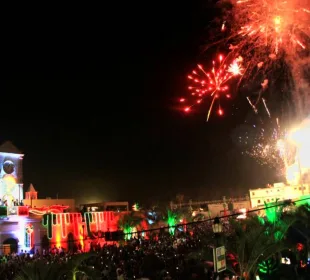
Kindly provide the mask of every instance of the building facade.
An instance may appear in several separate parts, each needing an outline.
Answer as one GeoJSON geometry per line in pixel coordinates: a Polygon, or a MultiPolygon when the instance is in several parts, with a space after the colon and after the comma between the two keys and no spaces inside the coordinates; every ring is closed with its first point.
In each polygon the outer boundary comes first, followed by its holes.
{"type": "Polygon", "coordinates": [[[290,199],[296,199],[304,195],[309,195],[310,193],[309,185],[307,184],[291,185],[287,185],[283,183],[276,183],[273,185],[269,185],[265,188],[251,189],[249,191],[251,203],[251,208],[263,207],[267,203],[268,203],[290,199]]]}
{"type": "Polygon", "coordinates": [[[5,253],[22,250],[29,251],[34,251],[43,247],[58,247],[68,248],[78,247],[84,250],[95,240],[101,244],[115,240],[115,235],[118,231],[118,221],[120,216],[116,213],[112,211],[76,212],[74,199],[42,199],[38,198],[38,193],[32,184],[26,192],[24,200],[22,168],[23,153],[18,150],[11,142],[5,142],[0,148],[0,245],[0,253],[5,253]]]}

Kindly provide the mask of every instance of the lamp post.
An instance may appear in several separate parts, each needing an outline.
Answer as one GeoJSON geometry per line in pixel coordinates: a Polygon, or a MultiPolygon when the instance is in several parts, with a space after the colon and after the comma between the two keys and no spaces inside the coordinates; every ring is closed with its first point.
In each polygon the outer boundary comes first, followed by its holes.
{"type": "Polygon", "coordinates": [[[214,218],[213,224],[212,226],[213,232],[215,235],[217,243],[218,241],[218,240],[221,234],[223,229],[222,227],[222,223],[220,221],[219,217],[215,217],[217,218],[214,218]]]}
{"type": "Polygon", "coordinates": [[[215,243],[214,256],[214,279],[218,279],[216,278],[220,275],[219,274],[217,266],[217,260],[218,256],[217,252],[217,248],[220,247],[220,243],[221,235],[223,229],[222,224],[219,217],[215,217],[213,222],[212,229],[215,237],[216,245],[215,243]]]}

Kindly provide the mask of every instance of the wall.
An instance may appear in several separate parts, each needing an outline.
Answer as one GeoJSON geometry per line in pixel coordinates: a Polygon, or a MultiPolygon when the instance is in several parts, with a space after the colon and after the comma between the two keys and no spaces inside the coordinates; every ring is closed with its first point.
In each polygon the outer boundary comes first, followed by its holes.
{"type": "Polygon", "coordinates": [[[36,243],[40,243],[40,241],[39,240],[35,240],[35,233],[31,233],[31,238],[28,240],[30,241],[27,247],[26,240],[27,236],[26,232],[26,228],[28,225],[32,225],[34,229],[40,227],[41,225],[41,219],[32,219],[15,215],[16,216],[11,216],[10,215],[9,220],[3,221],[1,221],[0,226],[0,244],[4,244],[3,243],[6,239],[11,238],[16,239],[18,243],[18,250],[24,250],[29,251],[34,244],[36,243]]]}
{"type": "MultiPolygon", "coordinates": [[[[224,215],[224,211],[227,215],[231,214],[229,210],[228,209],[228,205],[227,203],[227,207],[225,212],[224,209],[224,203],[218,203],[214,204],[208,204],[208,208],[211,216],[213,218],[217,216],[222,216],[224,215]]],[[[249,209],[251,208],[251,204],[249,200],[244,200],[242,201],[234,201],[233,204],[233,210],[244,209],[242,208],[249,209]]]]}
{"type": "Polygon", "coordinates": [[[234,202],[233,203],[234,210],[245,208],[245,209],[249,209],[251,208],[251,204],[250,200],[246,201],[234,202]]]}
{"type": "Polygon", "coordinates": [[[27,199],[24,199],[23,201],[24,205],[31,206],[31,204],[33,208],[38,208],[46,206],[60,205],[69,206],[69,211],[72,212],[76,211],[75,204],[75,200],[73,199],[33,199],[32,201],[27,199]]]}

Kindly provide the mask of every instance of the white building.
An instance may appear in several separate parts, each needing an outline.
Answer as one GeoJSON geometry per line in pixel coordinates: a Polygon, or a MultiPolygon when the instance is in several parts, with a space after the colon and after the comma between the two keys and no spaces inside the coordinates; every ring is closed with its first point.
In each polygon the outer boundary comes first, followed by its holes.
{"type": "Polygon", "coordinates": [[[251,206],[252,208],[264,206],[265,201],[267,203],[274,202],[277,200],[281,201],[289,199],[295,199],[301,197],[301,196],[310,194],[309,184],[295,185],[286,185],[283,183],[275,183],[272,187],[272,184],[265,188],[251,189],[249,190],[250,194],[251,206]]]}

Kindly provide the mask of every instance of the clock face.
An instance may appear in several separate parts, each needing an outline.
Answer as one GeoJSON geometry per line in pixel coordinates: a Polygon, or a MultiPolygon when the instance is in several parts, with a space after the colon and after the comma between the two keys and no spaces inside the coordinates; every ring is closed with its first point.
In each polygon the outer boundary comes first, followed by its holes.
{"type": "Polygon", "coordinates": [[[4,162],[3,165],[3,169],[6,174],[12,174],[14,171],[14,167],[15,167],[13,162],[9,160],[8,160],[4,162]]]}

